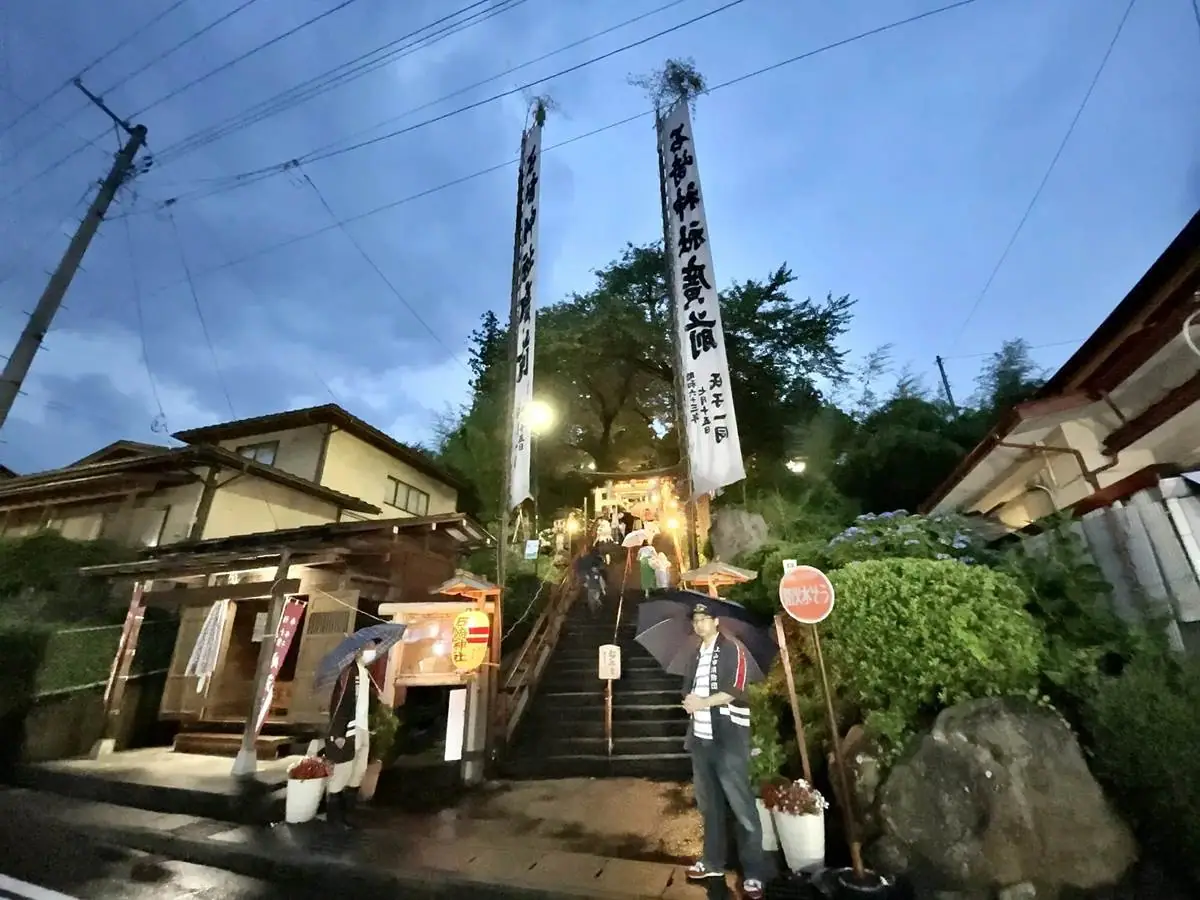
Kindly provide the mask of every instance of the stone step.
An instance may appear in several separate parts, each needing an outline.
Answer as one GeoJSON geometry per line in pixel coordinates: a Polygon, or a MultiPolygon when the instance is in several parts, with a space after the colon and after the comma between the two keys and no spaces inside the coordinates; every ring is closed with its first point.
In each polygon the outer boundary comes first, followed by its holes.
{"type": "MultiPolygon", "coordinates": [[[[682,753],[686,731],[673,735],[635,738],[621,735],[614,731],[612,756],[649,756],[682,753]]],[[[604,735],[581,737],[574,736],[542,741],[537,745],[537,752],[544,756],[596,756],[607,755],[607,740],[604,735]]]]}
{"type": "Polygon", "coordinates": [[[682,752],[676,753],[633,755],[615,757],[599,754],[510,759],[503,766],[507,777],[514,780],[526,780],[581,777],[622,777],[661,781],[688,781],[691,777],[691,763],[689,754],[682,752]]]}
{"type": "MultiPolygon", "coordinates": [[[[676,694],[667,703],[643,701],[635,695],[613,700],[613,721],[629,721],[634,720],[668,722],[688,718],[676,694]]],[[[570,731],[578,721],[603,721],[605,705],[603,696],[597,696],[594,700],[569,702],[545,706],[535,711],[534,716],[538,721],[549,721],[557,731],[570,731]]]]}
{"type": "MultiPolygon", "coordinates": [[[[620,679],[613,680],[614,692],[620,693],[632,690],[655,691],[674,691],[678,696],[682,696],[683,679],[660,671],[646,670],[624,670],[620,679]]],[[[551,669],[544,675],[539,690],[545,693],[559,693],[575,691],[605,690],[606,682],[598,678],[597,669],[594,665],[590,670],[574,670],[558,671],[551,669]]]]}
{"type": "MultiPolygon", "coordinates": [[[[635,690],[622,691],[619,695],[614,691],[614,706],[659,705],[680,707],[682,699],[679,690],[635,690]]],[[[539,698],[544,708],[548,709],[569,708],[584,708],[597,705],[604,706],[604,692],[582,691],[564,691],[552,692],[546,691],[539,698]]]]}
{"type": "MultiPolygon", "coordinates": [[[[529,745],[535,749],[544,743],[573,738],[602,738],[606,735],[604,719],[602,715],[570,721],[568,729],[564,728],[561,719],[557,717],[537,719],[532,717],[522,724],[521,734],[515,746],[524,748],[527,737],[529,745]]],[[[689,720],[684,716],[666,719],[624,719],[614,716],[614,738],[618,737],[632,739],[649,738],[677,739],[682,742],[687,730],[689,720]]]]}
{"type": "MultiPolygon", "coordinates": [[[[572,657],[552,659],[548,671],[563,673],[584,672],[595,676],[598,666],[598,653],[594,653],[590,658],[580,658],[572,657]]],[[[622,670],[624,675],[631,675],[635,673],[664,673],[662,668],[649,654],[632,656],[622,653],[622,670]]]]}

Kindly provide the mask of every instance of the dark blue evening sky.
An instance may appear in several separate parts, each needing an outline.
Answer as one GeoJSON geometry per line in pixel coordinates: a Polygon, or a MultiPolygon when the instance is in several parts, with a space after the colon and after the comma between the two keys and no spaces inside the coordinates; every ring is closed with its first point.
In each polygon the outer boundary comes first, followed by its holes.
{"type": "MultiPolygon", "coordinates": [[[[476,23],[215,141],[193,141],[273,97],[469,4],[360,0],[179,92],[181,87],[340,2],[330,0],[186,0],[83,77],[116,111],[146,125],[157,164],[120,197],[92,247],[1,438],[0,460],[21,472],[62,464],[120,436],[150,441],[160,410],[170,430],[334,399],[405,441],[429,441],[435,419],[466,396],[466,338],[485,309],[507,309],[515,169],[509,166],[359,219],[345,227],[406,301],[400,301],[330,217],[351,218],[513,159],[530,95],[548,92],[559,107],[545,128],[548,146],[595,130],[648,108],[626,77],[689,55],[713,84],[940,5],[938,0],[745,0],[711,17],[540,86],[361,148],[258,179],[232,177],[413,125],[553,73],[724,5],[728,0],[491,0],[436,28],[477,15],[476,23]],[[669,8],[448,100],[446,95],[658,7],[669,8]],[[209,350],[180,256],[183,250],[216,355],[209,350]],[[241,6],[240,10],[171,54],[166,51],[241,6]]],[[[1044,192],[975,313],[967,317],[1046,171],[1128,6],[1128,0],[978,0],[961,8],[745,80],[699,100],[696,135],[719,281],[761,277],[784,261],[794,269],[800,294],[850,293],[861,301],[846,346],[856,358],[885,343],[933,384],[933,356],[945,355],[957,392],[968,395],[980,359],[1007,337],[1025,337],[1048,368],[1059,364],[1123,296],[1200,205],[1200,33],[1190,0],[1138,0],[1044,192]]],[[[62,91],[0,136],[0,343],[11,346],[82,209],[79,199],[104,172],[118,141],[103,115],[71,89],[62,91]],[[26,182],[92,139],[96,141],[41,178],[26,182]]],[[[626,244],[660,237],[653,129],[644,117],[545,153],[540,294],[546,304],[579,289],[626,244]]],[[[0,128],[158,13],[173,0],[41,0],[0,7],[0,128]]]]}

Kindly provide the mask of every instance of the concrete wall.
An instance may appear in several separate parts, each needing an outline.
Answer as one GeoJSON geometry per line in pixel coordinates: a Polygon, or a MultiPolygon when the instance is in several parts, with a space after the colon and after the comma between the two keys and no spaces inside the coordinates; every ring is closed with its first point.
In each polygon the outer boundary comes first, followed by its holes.
{"type": "Polygon", "coordinates": [[[322,482],[324,486],[365,500],[381,507],[383,511],[381,517],[355,514],[354,518],[396,518],[412,514],[387,504],[388,475],[429,494],[428,516],[455,512],[457,505],[457,491],[395,459],[385,452],[345,432],[335,430],[330,438],[322,482]]]}
{"type": "MultiPolygon", "coordinates": [[[[103,686],[56,695],[39,700],[25,718],[18,758],[20,762],[36,762],[86,756],[104,731],[103,686]]],[[[154,675],[132,680],[128,683],[116,735],[118,749],[152,745],[163,733],[157,721],[157,712],[166,675],[154,675]]]]}
{"type": "Polygon", "coordinates": [[[313,425],[291,430],[272,432],[220,442],[220,447],[236,452],[239,447],[274,442],[279,444],[274,463],[276,468],[310,481],[316,480],[325,426],[313,425]]]}

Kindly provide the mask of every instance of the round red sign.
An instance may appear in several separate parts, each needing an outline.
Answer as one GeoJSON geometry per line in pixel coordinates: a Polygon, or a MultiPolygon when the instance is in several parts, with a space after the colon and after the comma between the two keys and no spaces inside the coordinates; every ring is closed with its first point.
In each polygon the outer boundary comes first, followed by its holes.
{"type": "Polygon", "coordinates": [[[816,625],[828,617],[833,610],[835,599],[834,588],[827,576],[820,570],[814,567],[801,565],[791,569],[783,575],[779,587],[779,597],[784,610],[794,619],[803,624],[816,625]]]}

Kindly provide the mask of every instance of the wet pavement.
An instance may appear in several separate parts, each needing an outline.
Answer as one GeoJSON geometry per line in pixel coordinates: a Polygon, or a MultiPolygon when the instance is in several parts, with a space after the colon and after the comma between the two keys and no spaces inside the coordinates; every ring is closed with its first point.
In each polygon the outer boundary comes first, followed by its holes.
{"type": "MultiPolygon", "coordinates": [[[[90,840],[47,819],[0,817],[0,874],[84,900],[264,900],[329,900],[322,892],[299,885],[277,885],[217,869],[159,857],[90,840]]],[[[38,900],[38,893],[0,881],[0,896],[10,892],[38,900]]]]}

